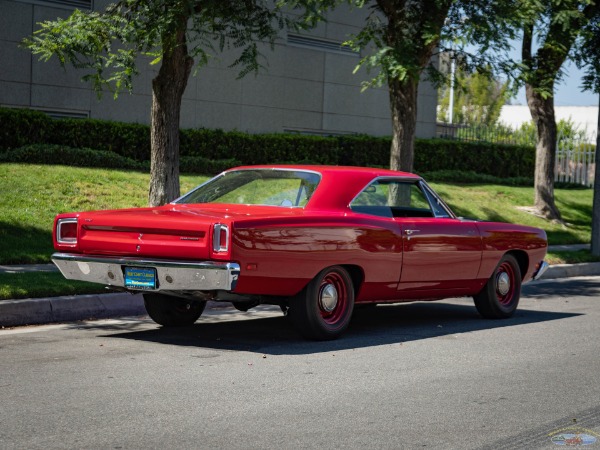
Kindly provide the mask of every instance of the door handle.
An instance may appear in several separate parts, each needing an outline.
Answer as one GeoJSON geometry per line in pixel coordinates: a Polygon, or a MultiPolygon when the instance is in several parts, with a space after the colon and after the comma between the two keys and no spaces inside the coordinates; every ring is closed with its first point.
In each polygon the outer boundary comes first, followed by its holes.
{"type": "Polygon", "coordinates": [[[407,240],[410,241],[411,237],[414,233],[417,233],[421,230],[413,229],[407,229],[406,228],[405,233],[407,236],[407,240]]]}

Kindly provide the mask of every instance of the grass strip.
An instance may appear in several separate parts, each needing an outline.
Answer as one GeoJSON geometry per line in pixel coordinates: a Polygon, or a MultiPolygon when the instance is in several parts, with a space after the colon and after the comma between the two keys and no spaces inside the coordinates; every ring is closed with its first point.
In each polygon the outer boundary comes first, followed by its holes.
{"type": "Polygon", "coordinates": [[[575,251],[566,251],[548,252],[547,256],[545,259],[550,265],[561,264],[572,264],[592,262],[600,262],[600,257],[595,256],[591,254],[590,250],[579,250],[575,251]]]}
{"type": "MultiPolygon", "coordinates": [[[[132,171],[25,164],[15,164],[1,163],[0,168],[0,231],[0,264],[19,264],[48,263],[53,250],[51,236],[54,217],[57,213],[147,206],[149,174],[132,171]]],[[[544,229],[547,233],[550,244],[590,243],[593,189],[555,189],[556,202],[568,226],[550,222],[518,208],[533,204],[534,188],[483,184],[430,183],[458,216],[475,219],[514,223],[533,226],[544,229]]],[[[180,176],[182,194],[206,180],[207,176],[180,176]]]]}
{"type": "Polygon", "coordinates": [[[27,273],[4,273],[0,274],[0,300],[13,299],[37,298],[72,295],[107,293],[111,292],[100,284],[69,280],[65,279],[60,273],[52,272],[31,272],[27,273]]]}

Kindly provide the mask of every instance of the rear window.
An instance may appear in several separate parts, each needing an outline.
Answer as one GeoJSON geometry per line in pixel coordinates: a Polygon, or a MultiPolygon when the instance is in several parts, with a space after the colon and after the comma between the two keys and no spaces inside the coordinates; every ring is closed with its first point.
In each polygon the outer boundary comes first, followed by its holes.
{"type": "Polygon", "coordinates": [[[320,181],[320,175],[315,172],[278,169],[252,169],[226,172],[210,180],[179,199],[176,203],[217,203],[263,205],[290,207],[304,207],[310,199],[320,181]]]}

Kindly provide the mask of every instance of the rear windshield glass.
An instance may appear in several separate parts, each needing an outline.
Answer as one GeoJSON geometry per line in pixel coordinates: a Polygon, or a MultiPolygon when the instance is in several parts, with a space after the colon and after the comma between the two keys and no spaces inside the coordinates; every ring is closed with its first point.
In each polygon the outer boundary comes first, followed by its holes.
{"type": "Polygon", "coordinates": [[[218,203],[264,205],[290,207],[303,207],[308,203],[320,180],[320,175],[314,172],[274,169],[254,169],[227,172],[216,177],[192,191],[178,200],[177,203],[218,203]]]}

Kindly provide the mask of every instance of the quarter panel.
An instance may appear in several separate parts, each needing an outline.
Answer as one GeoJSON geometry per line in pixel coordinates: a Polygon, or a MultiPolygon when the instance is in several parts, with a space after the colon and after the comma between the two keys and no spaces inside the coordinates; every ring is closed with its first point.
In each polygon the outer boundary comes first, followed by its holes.
{"type": "Polygon", "coordinates": [[[402,243],[398,226],[391,220],[373,220],[351,219],[341,216],[337,218],[321,219],[317,218],[300,220],[290,224],[272,223],[235,223],[232,246],[232,258],[240,262],[241,270],[236,293],[290,296],[295,295],[324,268],[335,265],[354,265],[360,267],[365,278],[357,296],[357,301],[390,299],[394,297],[400,275],[402,256],[402,243]]]}
{"type": "Polygon", "coordinates": [[[483,251],[482,264],[478,276],[481,279],[488,279],[492,274],[502,256],[508,252],[518,250],[526,251],[529,260],[527,272],[524,274],[523,281],[529,280],[533,274],[536,264],[543,260],[546,254],[547,248],[547,240],[545,231],[532,227],[504,223],[486,222],[478,222],[477,225],[481,233],[483,244],[483,251]]]}

